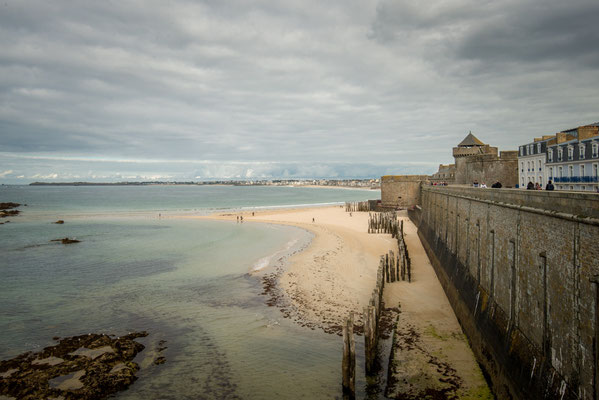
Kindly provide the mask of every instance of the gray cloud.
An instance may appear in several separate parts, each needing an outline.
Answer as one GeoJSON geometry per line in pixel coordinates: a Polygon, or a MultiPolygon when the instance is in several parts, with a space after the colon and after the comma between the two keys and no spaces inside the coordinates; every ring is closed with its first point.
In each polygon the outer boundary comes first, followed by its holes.
{"type": "Polygon", "coordinates": [[[0,17],[0,171],[14,171],[0,177],[4,181],[47,175],[115,178],[118,174],[130,176],[234,176],[252,173],[273,176],[327,175],[336,176],[433,171],[438,163],[451,161],[451,148],[471,129],[480,139],[510,150],[531,137],[598,120],[596,106],[599,95],[589,82],[599,81],[596,20],[598,11],[597,2],[576,0],[565,5],[554,0],[505,1],[438,0],[423,4],[408,0],[349,2],[285,1],[179,2],[144,1],[75,3],[63,1],[5,1],[0,17]],[[96,159],[140,160],[135,169],[128,163],[84,161],[96,159]],[[198,160],[204,167],[180,163],[176,160],[198,160]],[[243,167],[235,162],[254,163],[243,167]]]}

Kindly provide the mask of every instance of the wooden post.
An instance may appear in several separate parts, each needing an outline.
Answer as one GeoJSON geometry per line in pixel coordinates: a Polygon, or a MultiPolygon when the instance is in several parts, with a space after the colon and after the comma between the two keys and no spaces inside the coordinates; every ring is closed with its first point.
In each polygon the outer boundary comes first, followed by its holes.
{"type": "Polygon", "coordinates": [[[408,282],[412,283],[411,282],[411,261],[409,257],[406,253],[407,272],[408,276],[408,282]]]}
{"type": "Polygon", "coordinates": [[[390,282],[389,259],[388,254],[385,254],[385,265],[386,277],[386,282],[388,283],[390,282]]]}
{"type": "Polygon", "coordinates": [[[376,343],[376,330],[375,317],[376,319],[375,307],[369,306],[364,309],[365,318],[364,327],[365,353],[365,364],[366,373],[370,375],[373,371],[374,364],[376,357],[377,348],[376,343]]]}
{"type": "Polygon", "coordinates": [[[353,314],[350,313],[349,317],[342,329],[343,333],[343,349],[342,372],[342,387],[344,395],[348,395],[351,399],[355,398],[355,344],[353,334],[353,314]]]}
{"type": "Polygon", "coordinates": [[[393,250],[389,250],[389,268],[391,271],[391,282],[395,282],[396,281],[395,276],[395,257],[393,254],[393,250]]]}

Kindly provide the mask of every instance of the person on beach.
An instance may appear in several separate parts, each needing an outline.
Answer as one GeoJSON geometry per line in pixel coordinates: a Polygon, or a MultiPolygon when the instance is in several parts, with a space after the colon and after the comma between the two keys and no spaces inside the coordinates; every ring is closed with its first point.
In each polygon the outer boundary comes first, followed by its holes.
{"type": "Polygon", "coordinates": [[[236,216],[237,223],[239,223],[239,216],[236,216]]]}
{"type": "Polygon", "coordinates": [[[243,223],[243,216],[240,216],[240,222],[243,223]]]}
{"type": "Polygon", "coordinates": [[[312,218],[312,222],[314,223],[315,222],[315,218],[312,218]]]}

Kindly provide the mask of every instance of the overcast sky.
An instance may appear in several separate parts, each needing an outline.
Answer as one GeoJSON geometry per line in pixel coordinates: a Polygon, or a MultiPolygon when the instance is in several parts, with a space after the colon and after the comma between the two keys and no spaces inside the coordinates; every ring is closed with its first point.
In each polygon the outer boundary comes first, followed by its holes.
{"type": "Polygon", "coordinates": [[[119,180],[302,177],[375,177],[390,173],[434,173],[439,163],[453,162],[450,149],[472,131],[480,140],[508,151],[539,136],[599,121],[599,0],[527,0],[333,1],[311,0],[259,1],[57,1],[0,0],[0,183],[87,180],[119,180]]]}

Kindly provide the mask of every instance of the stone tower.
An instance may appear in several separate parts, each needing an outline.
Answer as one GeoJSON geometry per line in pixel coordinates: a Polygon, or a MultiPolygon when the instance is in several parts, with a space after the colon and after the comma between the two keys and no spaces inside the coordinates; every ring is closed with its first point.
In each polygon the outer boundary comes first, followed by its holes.
{"type": "Polygon", "coordinates": [[[472,177],[469,176],[467,165],[467,161],[469,157],[490,154],[497,158],[498,150],[496,147],[491,147],[487,144],[485,144],[477,138],[470,132],[457,146],[453,148],[453,154],[455,161],[456,170],[455,175],[455,184],[469,184],[472,177]]]}

